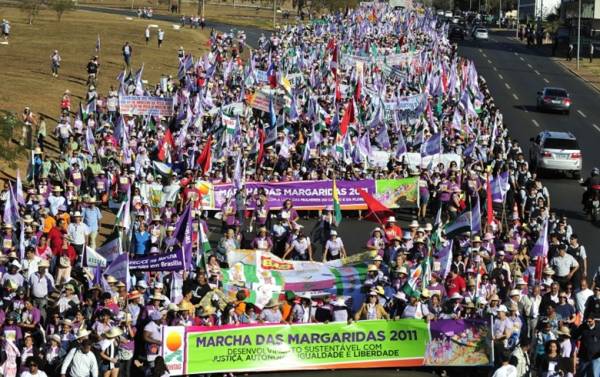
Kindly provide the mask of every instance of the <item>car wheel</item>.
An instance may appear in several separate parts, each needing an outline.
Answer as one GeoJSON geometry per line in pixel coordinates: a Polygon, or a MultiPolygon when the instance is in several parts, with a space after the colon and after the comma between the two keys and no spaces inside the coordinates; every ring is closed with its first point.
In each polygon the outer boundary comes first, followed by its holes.
{"type": "Polygon", "coordinates": [[[566,116],[570,115],[570,110],[565,110],[564,114],[565,112],[565,115],[568,115],[566,116]]]}
{"type": "Polygon", "coordinates": [[[581,171],[573,171],[572,173],[573,179],[579,180],[581,177],[581,171]]]}

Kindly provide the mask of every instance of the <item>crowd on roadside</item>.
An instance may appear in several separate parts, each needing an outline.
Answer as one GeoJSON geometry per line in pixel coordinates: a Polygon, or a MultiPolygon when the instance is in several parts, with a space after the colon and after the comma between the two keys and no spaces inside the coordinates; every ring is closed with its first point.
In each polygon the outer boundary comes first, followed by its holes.
{"type": "Polygon", "coordinates": [[[209,53],[194,61],[190,54],[180,53],[178,75],[166,77],[154,87],[144,86],[141,72],[123,72],[116,88],[101,96],[92,84],[78,108],[67,91],[61,99],[57,125],[58,156],[49,151],[47,138],[39,133],[27,177],[6,183],[0,196],[3,269],[0,282],[0,372],[4,377],[25,376],[111,377],[137,375],[163,377],[161,325],[217,326],[231,324],[331,322],[390,318],[449,319],[490,319],[498,376],[528,376],[531,370],[542,376],[600,376],[600,274],[586,275],[597,266],[588,266],[586,250],[564,216],[551,209],[550,193],[529,166],[517,141],[511,138],[484,79],[447,39],[447,26],[427,10],[391,10],[379,3],[325,16],[321,22],[285,27],[268,37],[262,35],[255,48],[246,52],[243,33],[211,33],[209,53]],[[365,246],[343,242],[343,227],[331,203],[324,205],[314,231],[303,228],[303,212],[288,199],[282,208],[270,206],[268,191],[247,192],[245,183],[326,180],[394,179],[418,176],[419,201],[416,218],[405,226],[388,215],[378,227],[363,225],[370,236],[365,246]],[[365,249],[376,251],[363,284],[364,303],[354,310],[347,297],[323,293],[315,296],[289,291],[259,307],[248,302],[248,287],[240,287],[233,300],[220,295],[228,250],[252,248],[294,260],[334,260],[365,249]],[[187,208],[192,207],[194,248],[186,271],[135,272],[121,279],[83,267],[85,249],[99,249],[98,235],[113,203],[122,206],[111,228],[120,237],[122,252],[133,258],[168,253],[182,242],[175,233],[177,222],[187,208]],[[167,116],[130,116],[120,113],[118,96],[145,95],[173,99],[173,112],[167,116]],[[231,183],[236,189],[219,210],[203,209],[200,182],[231,183]],[[460,156],[458,162],[414,164],[405,156],[416,151],[423,159],[444,153],[460,156]],[[268,108],[253,108],[253,98],[262,94],[268,99],[268,108]],[[220,240],[205,250],[202,237],[209,231],[220,240]],[[430,271],[411,283],[414,270],[427,264],[430,271]],[[389,155],[384,164],[374,163],[378,151],[389,155]],[[209,227],[216,215],[222,227],[209,227]],[[467,228],[458,225],[469,214],[467,228]]]}

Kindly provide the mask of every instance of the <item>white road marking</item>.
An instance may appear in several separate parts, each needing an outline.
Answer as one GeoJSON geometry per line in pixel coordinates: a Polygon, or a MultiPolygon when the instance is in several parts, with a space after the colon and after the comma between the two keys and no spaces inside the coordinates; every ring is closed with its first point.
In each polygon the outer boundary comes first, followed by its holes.
{"type": "Polygon", "coordinates": [[[544,78],[544,82],[548,84],[550,83],[548,79],[544,78]]]}
{"type": "Polygon", "coordinates": [[[502,81],[503,79],[503,75],[499,73],[498,72],[498,76],[502,81]]]}
{"type": "Polygon", "coordinates": [[[477,50],[481,53],[482,53],[482,49],[480,48],[477,50]]]}
{"type": "Polygon", "coordinates": [[[600,132],[600,127],[598,125],[594,124],[592,124],[595,129],[600,132]]]}
{"type": "Polygon", "coordinates": [[[487,54],[483,53],[482,52],[482,56],[486,58],[487,58],[487,54]]]}
{"type": "Polygon", "coordinates": [[[489,59],[487,59],[487,62],[490,64],[492,64],[492,61],[489,59]]]}
{"type": "Polygon", "coordinates": [[[538,122],[534,119],[532,119],[533,124],[537,127],[539,128],[540,126],[538,122]]]}
{"type": "Polygon", "coordinates": [[[537,74],[535,75],[541,75],[539,71],[535,70],[533,71],[537,74]]]}
{"type": "Polygon", "coordinates": [[[512,95],[515,100],[519,100],[519,97],[515,94],[513,93],[512,95]]]}
{"type": "Polygon", "coordinates": [[[517,53],[515,50],[514,55],[518,56],[519,55],[518,52],[517,53]]]}
{"type": "Polygon", "coordinates": [[[494,71],[497,71],[497,68],[496,67],[492,67],[494,71]]]}
{"type": "Polygon", "coordinates": [[[507,83],[505,83],[505,85],[507,89],[511,89],[510,85],[507,83]]]}
{"type": "Polygon", "coordinates": [[[528,111],[526,107],[525,106],[521,106],[521,109],[525,112],[527,113],[528,111]]]}
{"type": "Polygon", "coordinates": [[[525,61],[523,57],[519,57],[519,58],[521,61],[525,61]]]}
{"type": "Polygon", "coordinates": [[[587,118],[587,117],[581,110],[577,110],[578,114],[582,116],[583,118],[587,118]]]}
{"type": "Polygon", "coordinates": [[[533,68],[531,64],[527,64],[529,68],[533,68]]]}

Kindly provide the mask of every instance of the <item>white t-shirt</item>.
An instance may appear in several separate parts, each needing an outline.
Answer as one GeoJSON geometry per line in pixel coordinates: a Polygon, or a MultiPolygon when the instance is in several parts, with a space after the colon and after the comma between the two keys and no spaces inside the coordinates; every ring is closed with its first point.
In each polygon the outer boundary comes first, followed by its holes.
{"type": "MultiPolygon", "coordinates": [[[[150,321],[144,328],[144,332],[149,332],[154,340],[162,341],[162,336],[161,327],[158,325],[153,321],[150,321]]],[[[160,349],[159,349],[157,354],[152,354],[149,352],[147,356],[148,361],[153,362],[160,353],[160,349]]]]}
{"type": "Polygon", "coordinates": [[[517,377],[517,370],[515,366],[509,364],[501,366],[498,370],[497,368],[496,372],[493,375],[493,377],[517,377]]]}
{"type": "Polygon", "coordinates": [[[21,373],[21,377],[48,377],[46,373],[43,371],[38,369],[37,373],[35,374],[30,373],[29,371],[25,371],[21,373]]]}
{"type": "Polygon", "coordinates": [[[334,239],[336,240],[331,239],[327,241],[326,246],[326,248],[331,256],[336,257],[339,255],[341,250],[343,246],[343,241],[339,238],[334,239]]]}

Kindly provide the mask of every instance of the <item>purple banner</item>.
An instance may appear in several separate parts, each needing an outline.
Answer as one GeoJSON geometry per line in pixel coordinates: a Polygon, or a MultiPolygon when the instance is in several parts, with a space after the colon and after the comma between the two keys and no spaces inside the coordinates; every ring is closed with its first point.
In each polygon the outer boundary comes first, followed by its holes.
{"type": "Polygon", "coordinates": [[[491,364],[491,334],[490,323],[484,320],[468,320],[438,320],[430,322],[430,328],[431,340],[427,345],[424,364],[432,366],[470,366],[487,365],[491,364]]]}
{"type": "Polygon", "coordinates": [[[175,250],[169,253],[150,255],[149,256],[132,258],[129,261],[129,269],[132,271],[179,271],[184,270],[185,262],[182,249],[176,246],[175,250]]]}
{"type": "MultiPolygon", "coordinates": [[[[291,199],[295,209],[322,209],[333,204],[332,195],[332,180],[325,181],[302,181],[267,183],[259,182],[251,182],[245,184],[249,196],[257,193],[259,188],[265,189],[268,197],[268,204],[271,209],[280,209],[286,199],[291,199]]],[[[365,190],[374,196],[376,190],[375,181],[371,179],[367,179],[359,181],[336,181],[339,194],[341,209],[366,209],[364,201],[360,195],[358,190],[365,190]]],[[[236,190],[232,184],[214,185],[215,208],[220,208],[225,202],[227,196],[233,196],[236,190]]]]}

